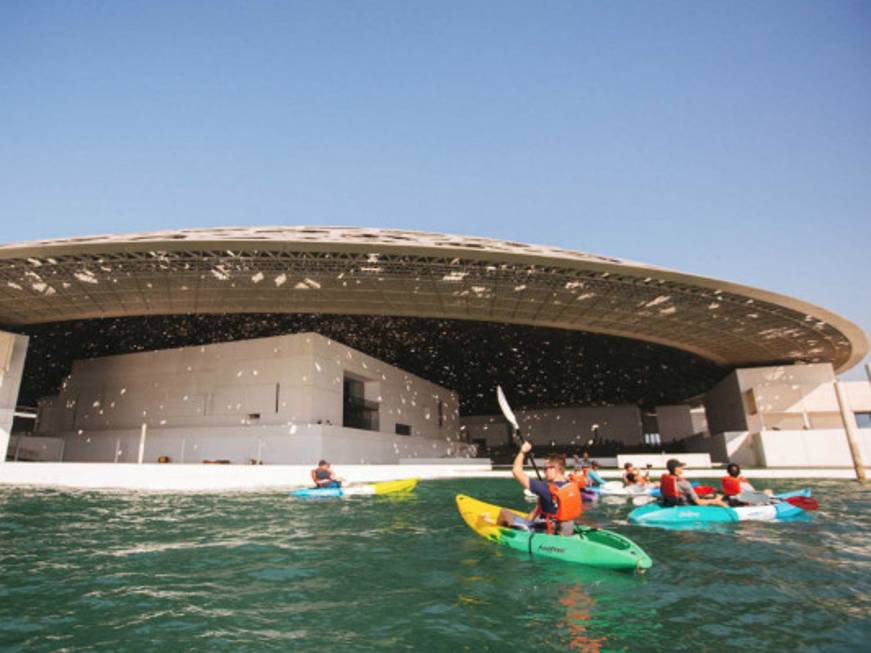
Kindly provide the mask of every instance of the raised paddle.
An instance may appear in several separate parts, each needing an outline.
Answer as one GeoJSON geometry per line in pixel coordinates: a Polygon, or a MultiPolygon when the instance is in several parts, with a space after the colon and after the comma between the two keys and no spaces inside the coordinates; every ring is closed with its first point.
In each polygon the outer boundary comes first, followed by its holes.
{"type": "MultiPolygon", "coordinates": [[[[514,414],[500,385],[497,385],[497,400],[503,414],[512,427],[512,439],[517,436],[523,442],[518,423],[514,414]]],[[[526,457],[531,463],[538,479],[543,480],[533,457],[531,453],[526,457]]]]}

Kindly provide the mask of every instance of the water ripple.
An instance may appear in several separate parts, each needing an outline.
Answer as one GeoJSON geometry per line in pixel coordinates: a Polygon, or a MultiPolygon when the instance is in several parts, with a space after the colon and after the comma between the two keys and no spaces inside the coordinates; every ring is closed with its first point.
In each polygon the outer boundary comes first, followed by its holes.
{"type": "Polygon", "coordinates": [[[326,646],[335,651],[497,651],[522,647],[543,651],[705,651],[727,645],[752,651],[861,650],[871,633],[870,492],[847,482],[825,481],[812,484],[822,507],[810,522],[781,524],[741,523],[710,532],[666,531],[627,524],[628,502],[602,503],[585,514],[587,523],[613,528],[636,540],[654,557],[654,568],[641,577],[530,559],[475,537],[457,516],[452,496],[460,492],[523,508],[517,487],[510,480],[427,481],[407,498],[372,497],[326,502],[296,502],[282,493],[162,494],[15,489],[0,489],[0,648],[4,651],[283,651],[326,646]]]}

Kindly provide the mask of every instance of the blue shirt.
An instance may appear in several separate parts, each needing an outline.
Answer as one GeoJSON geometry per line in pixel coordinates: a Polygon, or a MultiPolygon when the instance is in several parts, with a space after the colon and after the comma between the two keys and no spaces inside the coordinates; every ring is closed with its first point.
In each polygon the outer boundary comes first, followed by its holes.
{"type": "MultiPolygon", "coordinates": [[[[529,490],[538,496],[538,504],[542,511],[546,513],[553,514],[557,511],[553,503],[549,487],[547,482],[536,479],[530,479],[530,483],[529,490]]],[[[559,489],[569,481],[563,481],[561,482],[554,482],[559,489]]]]}

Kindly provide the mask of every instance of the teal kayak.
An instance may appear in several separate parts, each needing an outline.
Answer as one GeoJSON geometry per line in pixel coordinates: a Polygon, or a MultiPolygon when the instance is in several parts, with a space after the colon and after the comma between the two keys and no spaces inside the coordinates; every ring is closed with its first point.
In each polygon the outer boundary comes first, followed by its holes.
{"type": "MultiPolygon", "coordinates": [[[[684,506],[664,507],[657,503],[648,504],[635,509],[627,517],[632,524],[671,527],[686,525],[699,525],[748,521],[788,521],[802,518],[807,514],[804,510],[785,501],[765,505],[732,507],[688,505],[684,506]]],[[[809,497],[812,492],[808,489],[801,490],[774,495],[775,498],[784,499],[791,497],[809,497]]]]}

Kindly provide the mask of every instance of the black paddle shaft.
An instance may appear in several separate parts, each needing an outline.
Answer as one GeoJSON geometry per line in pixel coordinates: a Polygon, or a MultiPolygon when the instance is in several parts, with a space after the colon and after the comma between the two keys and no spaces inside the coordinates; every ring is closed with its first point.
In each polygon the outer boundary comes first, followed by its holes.
{"type": "MultiPolygon", "coordinates": [[[[525,456],[530,462],[537,476],[538,480],[542,480],[541,474],[534,459],[534,457],[531,452],[525,456]]],[[[524,440],[519,429],[512,429],[515,437],[519,439],[522,446],[524,440]]]]}

